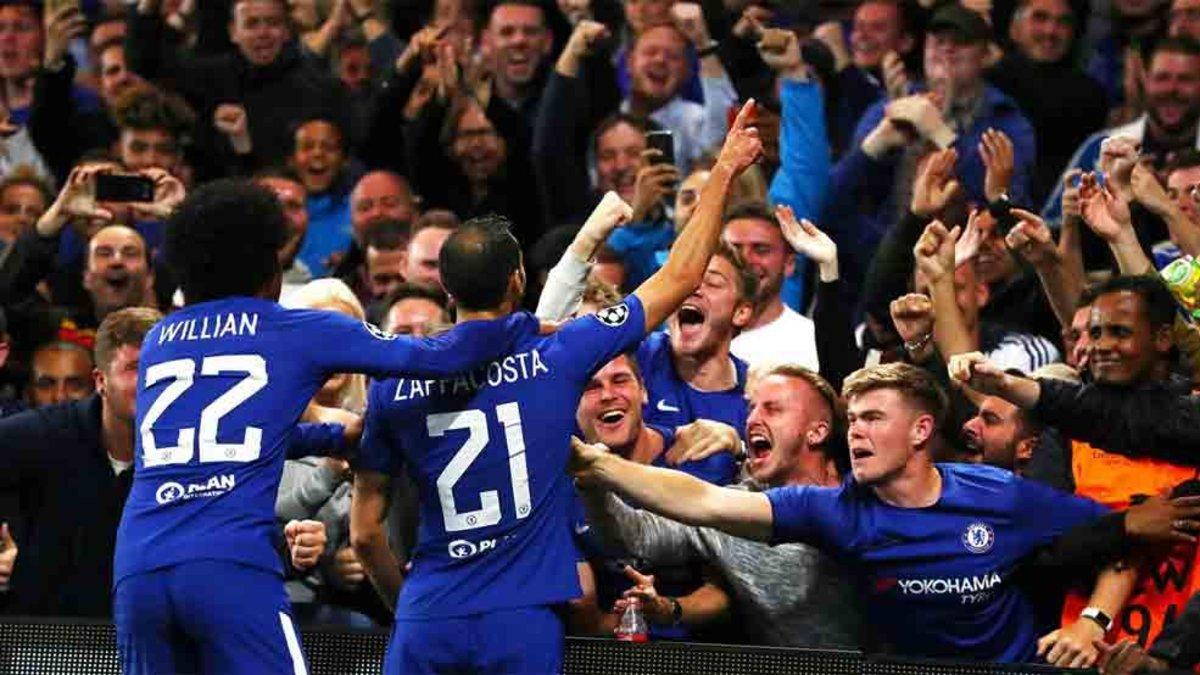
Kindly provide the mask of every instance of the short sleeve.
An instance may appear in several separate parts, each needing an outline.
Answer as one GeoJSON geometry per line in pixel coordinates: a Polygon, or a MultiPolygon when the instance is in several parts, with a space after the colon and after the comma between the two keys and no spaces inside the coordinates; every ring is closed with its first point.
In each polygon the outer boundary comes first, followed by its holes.
{"type": "Polygon", "coordinates": [[[1015,478],[1015,505],[1021,527],[1034,544],[1045,544],[1076,526],[1094,521],[1109,512],[1107,508],[1093,500],[1066,493],[1030,480],[1015,478]]]}
{"type": "Polygon", "coordinates": [[[837,516],[835,490],[810,486],[787,486],[764,491],[772,507],[772,531],[770,543],[774,545],[785,543],[806,543],[818,545],[831,540],[830,535],[836,530],[839,521],[846,522],[837,516]]]}
{"type": "Polygon", "coordinates": [[[631,294],[617,304],[601,309],[594,314],[579,317],[563,324],[554,336],[563,351],[562,365],[582,380],[588,377],[614,357],[639,345],[645,335],[645,318],[643,306],[638,298],[631,294]]]}
{"type": "Polygon", "coordinates": [[[396,475],[404,460],[399,455],[400,450],[388,426],[386,418],[389,412],[386,397],[389,381],[373,382],[368,390],[368,403],[363,422],[363,429],[358,452],[354,462],[354,468],[375,472],[386,475],[396,475]]]}

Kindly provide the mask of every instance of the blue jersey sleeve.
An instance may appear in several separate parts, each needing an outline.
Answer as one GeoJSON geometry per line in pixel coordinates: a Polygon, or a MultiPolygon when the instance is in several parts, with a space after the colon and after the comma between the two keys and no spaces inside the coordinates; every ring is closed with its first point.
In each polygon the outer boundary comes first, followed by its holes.
{"type": "Polygon", "coordinates": [[[1093,521],[1109,512],[1106,507],[1090,499],[1063,492],[1037,482],[1020,478],[1014,478],[1015,501],[1014,511],[1021,526],[1033,545],[1043,545],[1076,526],[1093,521]]]}
{"type": "Polygon", "coordinates": [[[320,456],[337,453],[344,449],[343,445],[345,429],[343,425],[335,423],[300,423],[296,427],[289,441],[286,454],[287,459],[297,459],[310,456],[320,456]]]}
{"type": "Polygon", "coordinates": [[[373,382],[369,387],[366,413],[363,422],[363,429],[358,452],[354,462],[354,468],[389,475],[395,475],[402,461],[399,448],[395,446],[394,436],[388,428],[386,392],[387,382],[373,382]]]}
{"type": "Polygon", "coordinates": [[[772,545],[784,543],[807,543],[819,546],[823,544],[833,543],[833,534],[846,519],[837,512],[836,490],[811,486],[787,486],[764,491],[772,507],[772,533],[770,541],[772,545]]]}
{"type": "Polygon", "coordinates": [[[734,481],[737,475],[738,466],[732,456],[725,452],[721,452],[701,460],[686,462],[679,465],[678,469],[708,482],[718,485],[728,485],[734,481]]]}
{"type": "Polygon", "coordinates": [[[318,369],[326,373],[347,372],[361,372],[378,377],[401,375],[442,377],[470,370],[474,366],[496,359],[509,352],[516,338],[537,332],[536,320],[526,312],[497,319],[465,322],[436,337],[416,338],[389,334],[365,322],[355,320],[336,312],[295,310],[306,313],[304,320],[313,322],[307,332],[316,348],[308,350],[318,369]]]}
{"type": "Polygon", "coordinates": [[[734,482],[738,471],[738,466],[732,455],[723,451],[700,460],[690,461],[677,465],[671,465],[666,460],[665,455],[675,442],[675,434],[673,429],[659,425],[647,423],[646,426],[663,437],[663,453],[653,460],[653,465],[665,468],[675,469],[714,484],[723,486],[734,482]]]}
{"type": "Polygon", "coordinates": [[[632,293],[617,304],[600,310],[594,314],[579,317],[563,324],[554,336],[568,357],[561,360],[562,367],[569,369],[579,379],[586,379],[614,357],[637,346],[645,336],[645,316],[641,301],[632,293]]]}

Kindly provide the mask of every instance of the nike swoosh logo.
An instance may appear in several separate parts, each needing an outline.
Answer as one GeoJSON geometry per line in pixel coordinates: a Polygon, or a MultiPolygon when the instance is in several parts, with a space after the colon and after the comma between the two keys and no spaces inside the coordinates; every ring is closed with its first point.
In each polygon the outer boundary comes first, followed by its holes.
{"type": "Polygon", "coordinates": [[[576,535],[580,535],[584,534],[590,530],[590,526],[586,524],[578,525],[573,528],[576,535]]]}
{"type": "Polygon", "coordinates": [[[670,405],[664,399],[660,399],[657,403],[656,407],[658,411],[665,412],[680,412],[680,408],[670,405]]]}

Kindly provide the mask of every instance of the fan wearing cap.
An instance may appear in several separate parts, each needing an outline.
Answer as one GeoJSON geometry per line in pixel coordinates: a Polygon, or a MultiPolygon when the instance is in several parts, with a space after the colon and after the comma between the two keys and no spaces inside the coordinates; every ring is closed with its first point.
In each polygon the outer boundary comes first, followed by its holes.
{"type": "Polygon", "coordinates": [[[930,147],[953,148],[957,151],[955,171],[969,203],[984,205],[990,201],[984,190],[986,169],[978,149],[987,130],[1001,131],[1013,144],[1013,173],[1007,192],[1013,204],[1029,204],[1029,183],[1036,154],[1033,127],[1012,99],[983,80],[992,31],[983,17],[952,2],[938,9],[931,19],[923,56],[925,81],[918,86],[919,93],[890,101],[879,101],[868,109],[856,128],[851,148],[832,169],[829,188],[831,198],[822,222],[839,223],[855,240],[839,239],[839,248],[854,252],[848,265],[852,277],[855,269],[865,269],[884,232],[904,211],[919,160],[930,147]],[[877,204],[873,209],[864,210],[862,204],[877,204]]]}

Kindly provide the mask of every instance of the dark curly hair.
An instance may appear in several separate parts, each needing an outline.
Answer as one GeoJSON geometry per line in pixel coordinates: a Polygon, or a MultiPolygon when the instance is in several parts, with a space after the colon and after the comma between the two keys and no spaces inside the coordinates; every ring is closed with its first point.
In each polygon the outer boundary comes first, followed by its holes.
{"type": "Polygon", "coordinates": [[[282,272],[276,253],[285,241],[287,228],[285,216],[274,194],[268,189],[244,180],[220,179],[199,187],[187,197],[166,223],[165,254],[169,266],[176,275],[188,304],[236,296],[255,296],[282,272]]]}
{"type": "Polygon", "coordinates": [[[190,106],[178,95],[165,92],[150,85],[135,86],[124,93],[114,102],[113,117],[116,124],[121,129],[143,130],[162,129],[176,139],[180,139],[190,132],[196,120],[196,115],[190,106]]]}
{"type": "Polygon", "coordinates": [[[1113,277],[1097,285],[1094,289],[1094,297],[1098,299],[1101,296],[1124,292],[1128,292],[1138,296],[1142,299],[1144,315],[1154,329],[1172,325],[1176,317],[1177,305],[1173,296],[1161,277],[1155,274],[1144,275],[1126,275],[1113,277]]]}

